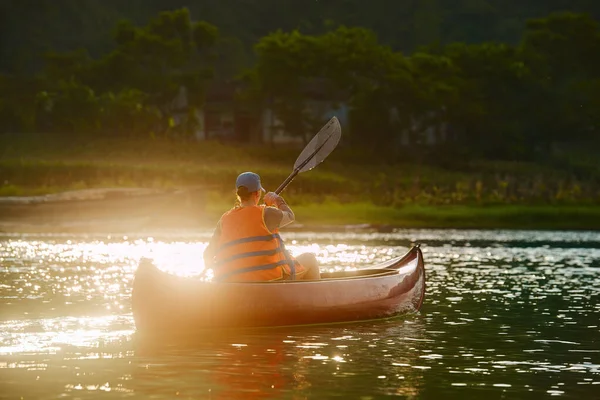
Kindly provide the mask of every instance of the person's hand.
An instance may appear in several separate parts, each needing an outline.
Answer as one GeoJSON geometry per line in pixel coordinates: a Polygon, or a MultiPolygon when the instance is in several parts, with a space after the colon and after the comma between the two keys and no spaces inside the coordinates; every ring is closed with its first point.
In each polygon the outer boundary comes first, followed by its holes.
{"type": "Polygon", "coordinates": [[[273,192],[267,192],[264,197],[264,201],[267,206],[277,206],[283,202],[284,202],[283,198],[275,193],[273,192]]]}

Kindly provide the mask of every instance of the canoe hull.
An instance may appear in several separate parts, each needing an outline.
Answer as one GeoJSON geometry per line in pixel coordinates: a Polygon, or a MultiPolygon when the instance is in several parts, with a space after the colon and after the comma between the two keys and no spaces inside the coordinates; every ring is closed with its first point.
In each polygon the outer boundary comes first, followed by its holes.
{"type": "Polygon", "coordinates": [[[304,281],[273,283],[210,283],[188,278],[175,276],[159,270],[148,262],[142,262],[137,270],[133,285],[132,308],[138,332],[153,334],[189,334],[202,329],[260,327],[330,323],[385,318],[405,312],[417,311],[421,307],[425,291],[425,278],[423,256],[417,245],[405,255],[368,271],[373,274],[336,278],[331,274],[323,274],[325,278],[319,281],[304,281]]]}

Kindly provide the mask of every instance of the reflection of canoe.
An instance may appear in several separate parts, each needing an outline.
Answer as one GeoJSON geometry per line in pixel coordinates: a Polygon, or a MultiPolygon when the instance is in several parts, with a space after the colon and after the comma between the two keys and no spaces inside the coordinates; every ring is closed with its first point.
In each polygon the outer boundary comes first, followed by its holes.
{"type": "Polygon", "coordinates": [[[195,335],[160,338],[135,335],[132,344],[136,356],[143,360],[130,367],[130,378],[123,383],[123,389],[145,394],[168,393],[172,388],[172,377],[177,376],[178,386],[185,389],[187,382],[193,382],[194,393],[211,395],[196,397],[233,400],[240,399],[330,398],[334,386],[338,397],[360,398],[384,397],[392,389],[395,396],[401,398],[418,398],[424,377],[425,370],[411,367],[421,361],[422,350],[430,348],[425,321],[420,317],[398,320],[373,320],[337,327],[325,325],[311,326],[294,326],[276,329],[250,329],[208,330],[195,335]],[[323,374],[316,385],[314,371],[328,371],[331,363],[338,365],[343,376],[350,376],[363,365],[368,365],[367,377],[403,375],[391,388],[385,384],[374,387],[365,384],[365,379],[345,379],[343,387],[335,383],[340,375],[323,374]],[[379,359],[381,353],[390,356],[386,363],[379,359]],[[324,357],[314,356],[324,349],[324,357]],[[370,348],[376,342],[377,350],[370,348]]]}
{"type": "Polygon", "coordinates": [[[326,323],[363,320],[388,317],[404,312],[420,310],[425,292],[425,277],[423,256],[418,244],[405,255],[382,263],[372,268],[350,271],[342,271],[322,274],[322,281],[302,281],[243,283],[210,283],[187,277],[180,277],[161,271],[148,261],[141,262],[136,272],[133,285],[132,304],[133,314],[138,332],[146,334],[188,334],[205,328],[224,328],[257,327],[326,323]]]}

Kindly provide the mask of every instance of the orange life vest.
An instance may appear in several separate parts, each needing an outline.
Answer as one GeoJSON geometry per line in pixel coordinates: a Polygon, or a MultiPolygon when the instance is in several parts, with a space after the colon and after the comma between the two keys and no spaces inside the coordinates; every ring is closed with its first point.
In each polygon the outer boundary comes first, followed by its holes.
{"type": "Polygon", "coordinates": [[[213,264],[214,279],[218,281],[267,281],[283,279],[284,270],[289,273],[292,279],[295,279],[295,270],[296,260],[287,252],[277,229],[273,231],[269,231],[264,222],[264,214],[265,206],[250,206],[248,207],[237,207],[225,213],[221,218],[221,233],[218,240],[214,266],[213,264]]]}

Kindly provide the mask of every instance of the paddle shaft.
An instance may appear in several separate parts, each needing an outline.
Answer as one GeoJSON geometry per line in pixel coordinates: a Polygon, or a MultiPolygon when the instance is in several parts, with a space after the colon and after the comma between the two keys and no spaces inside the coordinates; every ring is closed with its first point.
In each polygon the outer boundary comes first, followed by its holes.
{"type": "Polygon", "coordinates": [[[275,194],[279,195],[289,184],[300,172],[316,155],[324,146],[331,137],[333,135],[329,135],[326,140],[297,167],[275,191],[275,194]]]}
{"type": "Polygon", "coordinates": [[[299,168],[296,168],[286,179],[275,191],[275,194],[279,195],[299,173],[299,168]]]}

